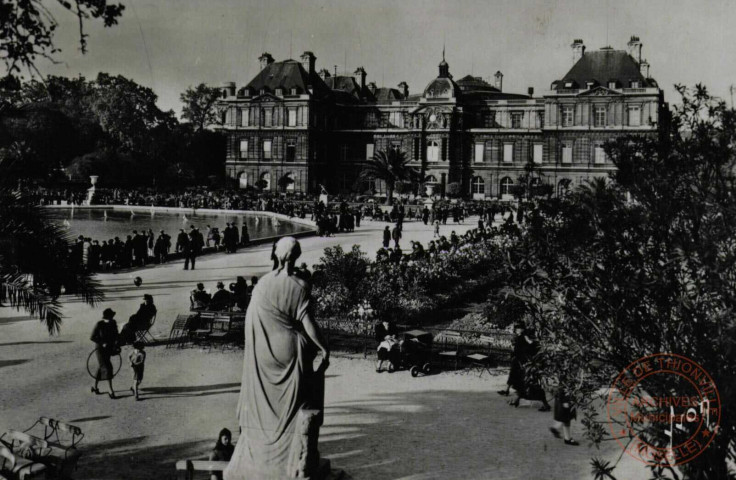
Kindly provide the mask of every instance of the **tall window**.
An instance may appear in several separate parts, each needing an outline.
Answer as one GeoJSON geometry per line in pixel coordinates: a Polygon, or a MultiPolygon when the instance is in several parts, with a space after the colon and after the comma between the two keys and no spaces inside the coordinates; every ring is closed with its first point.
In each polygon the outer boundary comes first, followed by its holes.
{"type": "Polygon", "coordinates": [[[419,161],[421,156],[421,143],[419,138],[414,138],[413,143],[413,147],[414,159],[415,161],[419,161]]]}
{"type": "Polygon", "coordinates": [[[272,141],[270,140],[264,140],[263,143],[263,158],[266,159],[271,159],[272,157],[272,141]]]}
{"type": "Polygon", "coordinates": [[[482,143],[476,143],[474,147],[474,153],[475,163],[482,163],[483,161],[484,149],[485,145],[482,143]]]}
{"type": "Polygon", "coordinates": [[[296,109],[289,109],[288,112],[288,126],[292,127],[297,125],[297,113],[296,109]]]}
{"type": "Polygon", "coordinates": [[[496,112],[494,111],[490,111],[485,114],[485,125],[483,125],[487,128],[492,128],[496,126],[496,112]]]}
{"type": "Polygon", "coordinates": [[[266,108],[264,112],[264,125],[267,126],[271,126],[272,124],[273,113],[272,109],[268,108],[266,108]]]}
{"type": "Polygon", "coordinates": [[[404,127],[404,122],[403,113],[401,112],[392,112],[391,111],[389,120],[391,125],[395,127],[402,128],[404,127]]]}
{"type": "Polygon", "coordinates": [[[544,112],[539,112],[538,114],[539,124],[539,128],[543,128],[544,126],[545,115],[544,112]]]}
{"type": "Polygon", "coordinates": [[[562,148],[562,163],[565,164],[571,164],[572,162],[573,153],[573,149],[571,144],[565,144],[562,148]]]}
{"type": "Polygon", "coordinates": [[[507,144],[504,144],[503,155],[503,162],[506,163],[512,163],[513,161],[513,144],[509,143],[505,143],[507,144]]]}
{"type": "Polygon", "coordinates": [[[606,155],[602,145],[599,144],[594,147],[594,163],[597,164],[604,164],[606,160],[606,155]]]}
{"type": "Polygon", "coordinates": [[[574,122],[574,111],[572,106],[564,106],[562,109],[562,116],[563,126],[568,127],[573,126],[574,122]]]}
{"type": "Polygon", "coordinates": [[[296,141],[294,140],[289,140],[287,141],[286,150],[286,156],[285,161],[290,162],[294,162],[296,159],[296,141]]]}
{"type": "Polygon", "coordinates": [[[641,107],[637,105],[635,106],[629,106],[628,110],[629,116],[629,126],[641,126],[641,107]]]}
{"type": "Polygon", "coordinates": [[[596,106],[594,109],[594,126],[598,127],[602,127],[606,125],[606,118],[607,110],[605,106],[596,106]]]}
{"type": "Polygon", "coordinates": [[[511,116],[511,128],[517,129],[521,128],[523,114],[521,113],[512,113],[511,116]]]}
{"type": "Polygon", "coordinates": [[[511,195],[512,191],[512,187],[514,183],[509,177],[505,177],[501,180],[500,185],[501,196],[502,195],[511,195]]]}
{"type": "Polygon", "coordinates": [[[366,144],[366,159],[370,159],[373,157],[374,153],[374,149],[375,147],[373,143],[368,143],[370,144],[366,144]]]}
{"type": "Polygon", "coordinates": [[[480,177],[474,177],[471,183],[472,193],[473,194],[481,194],[481,195],[485,194],[485,185],[484,180],[480,177]]]}
{"type": "Polygon", "coordinates": [[[429,141],[427,145],[427,162],[435,162],[439,161],[439,144],[435,141],[429,141]]]}
{"type": "Polygon", "coordinates": [[[533,163],[536,164],[542,164],[543,162],[543,145],[541,144],[534,144],[533,147],[533,163]]]}
{"type": "Polygon", "coordinates": [[[240,158],[247,158],[248,156],[248,140],[241,140],[239,146],[240,158]]]}
{"type": "Polygon", "coordinates": [[[249,114],[250,113],[249,109],[242,109],[241,112],[242,126],[248,126],[250,125],[250,121],[249,114]]]}

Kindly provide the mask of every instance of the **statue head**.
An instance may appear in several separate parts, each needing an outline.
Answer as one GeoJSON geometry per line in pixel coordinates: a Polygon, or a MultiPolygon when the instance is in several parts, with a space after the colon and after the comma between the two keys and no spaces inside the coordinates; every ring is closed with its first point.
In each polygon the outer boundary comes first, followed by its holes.
{"type": "Polygon", "coordinates": [[[285,267],[287,270],[287,274],[290,275],[293,273],[295,263],[301,254],[301,248],[299,242],[293,237],[282,237],[275,245],[274,254],[275,257],[278,261],[280,267],[276,270],[280,273],[285,267]]]}

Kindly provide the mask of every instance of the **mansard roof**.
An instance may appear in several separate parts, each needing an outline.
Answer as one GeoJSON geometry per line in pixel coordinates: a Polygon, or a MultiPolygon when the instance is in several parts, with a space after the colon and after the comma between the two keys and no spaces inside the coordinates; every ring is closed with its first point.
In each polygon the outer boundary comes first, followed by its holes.
{"type": "Polygon", "coordinates": [[[329,76],[324,79],[324,83],[332,90],[339,90],[347,93],[357,98],[361,97],[360,87],[353,76],[337,75],[339,76],[329,76]]]}
{"type": "Polygon", "coordinates": [[[272,63],[264,68],[248,83],[247,87],[257,92],[264,89],[269,92],[273,92],[278,88],[282,88],[288,90],[296,88],[303,92],[307,92],[309,86],[312,86],[314,95],[321,97],[329,94],[330,90],[321,78],[315,73],[311,75],[306,71],[300,62],[293,60],[284,60],[284,61],[272,63]]]}
{"type": "Polygon", "coordinates": [[[565,83],[572,82],[581,88],[589,82],[594,81],[601,85],[606,85],[610,82],[616,81],[621,86],[628,87],[631,81],[638,81],[642,87],[656,86],[656,82],[651,79],[645,79],[641,73],[637,61],[625,51],[605,48],[596,51],[586,52],[567,73],[560,82],[556,82],[556,88],[563,88],[565,83]]]}
{"type": "Polygon", "coordinates": [[[380,104],[386,104],[391,103],[395,101],[399,101],[404,100],[403,94],[397,89],[381,87],[376,89],[373,93],[373,97],[375,98],[375,103],[380,104]]]}

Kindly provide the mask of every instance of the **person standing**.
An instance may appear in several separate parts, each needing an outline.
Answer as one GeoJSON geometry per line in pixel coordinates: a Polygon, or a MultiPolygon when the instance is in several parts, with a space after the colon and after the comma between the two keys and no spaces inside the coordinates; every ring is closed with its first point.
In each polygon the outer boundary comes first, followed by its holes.
{"type": "Polygon", "coordinates": [[[180,229],[180,231],[178,235],[176,244],[175,249],[176,252],[186,252],[189,242],[189,238],[184,229],[180,229]]]}
{"type": "Polygon", "coordinates": [[[554,423],[549,429],[555,438],[560,438],[560,428],[562,428],[565,445],[577,446],[580,444],[573,439],[571,435],[570,424],[572,420],[577,418],[577,414],[571,398],[561,386],[555,396],[553,416],[554,414],[554,423]]]}
{"type": "Polygon", "coordinates": [[[401,227],[398,223],[393,229],[391,233],[391,236],[394,241],[394,248],[400,248],[399,244],[400,240],[402,237],[401,231],[401,227]]]}
{"type": "Polygon", "coordinates": [[[383,232],[383,246],[386,250],[389,246],[391,239],[391,233],[390,228],[387,224],[383,232]]]}
{"type": "Polygon", "coordinates": [[[244,219],[243,224],[241,228],[241,236],[240,240],[243,247],[247,247],[250,239],[249,238],[249,234],[247,226],[244,219]]]}
{"type": "Polygon", "coordinates": [[[144,348],[144,343],[139,341],[133,342],[133,349],[129,355],[129,359],[133,373],[133,385],[131,389],[135,395],[136,401],[140,400],[139,395],[139,387],[143,379],[146,356],[144,348]]]}
{"type": "Polygon", "coordinates": [[[195,268],[196,257],[200,254],[204,245],[204,238],[197,228],[190,226],[190,230],[188,247],[186,254],[184,270],[188,270],[191,261],[191,269],[194,270],[195,268]]]}
{"type": "Polygon", "coordinates": [[[98,387],[99,381],[107,381],[109,386],[109,395],[113,400],[115,397],[112,381],[115,373],[112,366],[111,359],[112,355],[119,353],[118,340],[118,329],[117,324],[114,319],[116,312],[109,308],[103,311],[102,320],[98,321],[94,328],[90,340],[96,344],[95,353],[98,365],[94,385],[91,389],[92,393],[100,394],[98,387]]]}

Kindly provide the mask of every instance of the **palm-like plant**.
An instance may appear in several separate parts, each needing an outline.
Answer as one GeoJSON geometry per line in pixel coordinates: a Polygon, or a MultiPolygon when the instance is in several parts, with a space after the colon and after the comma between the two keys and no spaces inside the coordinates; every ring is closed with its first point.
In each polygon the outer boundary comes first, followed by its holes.
{"type": "Polygon", "coordinates": [[[364,166],[360,176],[361,180],[381,180],[385,182],[387,189],[387,204],[391,203],[394,191],[397,183],[406,181],[411,182],[419,181],[420,173],[416,168],[409,165],[410,160],[404,151],[396,149],[389,149],[388,151],[380,150],[376,152],[373,156],[364,166]]]}
{"type": "MultiPolygon", "coordinates": [[[[58,333],[62,320],[61,306],[58,300],[63,288],[68,293],[72,292],[88,304],[95,305],[103,298],[97,283],[88,272],[70,258],[69,252],[71,245],[70,237],[50,220],[45,210],[35,203],[32,197],[15,189],[9,184],[8,175],[0,183],[0,307],[11,307],[38,317],[47,328],[50,334],[58,333]]],[[[9,170],[9,166],[0,159],[0,172],[9,170]]]]}

